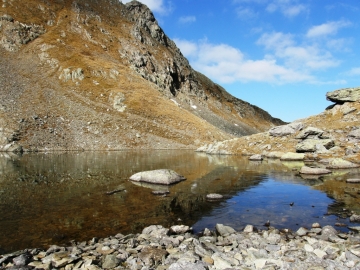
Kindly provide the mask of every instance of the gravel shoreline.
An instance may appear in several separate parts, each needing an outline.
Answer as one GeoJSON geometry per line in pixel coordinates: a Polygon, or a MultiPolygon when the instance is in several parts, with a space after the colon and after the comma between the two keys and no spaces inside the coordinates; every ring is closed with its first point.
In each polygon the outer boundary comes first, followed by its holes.
{"type": "Polygon", "coordinates": [[[243,231],[236,231],[232,228],[218,223],[214,231],[206,229],[199,235],[193,234],[188,226],[180,225],[165,228],[160,225],[154,225],[144,228],[142,233],[125,235],[121,234],[100,239],[94,238],[88,241],[80,242],[72,242],[70,246],[64,247],[53,245],[46,250],[34,249],[27,249],[0,256],[0,269],[62,269],[66,270],[79,269],[136,269],[147,270],[154,269],[163,270],[167,269],[171,270],[190,269],[194,270],[241,269],[360,269],[360,240],[359,227],[351,227],[350,233],[339,233],[331,226],[322,227],[315,222],[310,230],[302,227],[295,232],[286,229],[280,230],[270,227],[266,230],[258,230],[251,225],[247,225],[243,231]]]}

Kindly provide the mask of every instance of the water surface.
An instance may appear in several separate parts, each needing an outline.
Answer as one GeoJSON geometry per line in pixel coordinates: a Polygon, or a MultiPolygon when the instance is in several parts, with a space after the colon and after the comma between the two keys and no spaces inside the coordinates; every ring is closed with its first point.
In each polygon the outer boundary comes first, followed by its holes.
{"type": "Polygon", "coordinates": [[[97,237],[106,237],[120,232],[124,234],[141,232],[144,227],[154,224],[160,224],[167,227],[176,224],[185,224],[193,227],[196,233],[206,228],[213,229],[216,223],[226,224],[240,230],[247,224],[252,224],[261,229],[268,219],[273,227],[296,229],[300,226],[310,227],[314,221],[322,224],[349,223],[346,214],[350,209],[360,213],[359,204],[360,185],[344,183],[347,176],[359,177],[359,171],[355,170],[338,172],[320,179],[304,179],[297,175],[295,169],[301,167],[303,163],[284,163],[277,160],[266,160],[260,163],[249,161],[245,158],[234,156],[211,156],[190,151],[141,151],[50,153],[26,154],[21,156],[4,154],[0,154],[0,252],[8,252],[25,248],[41,247],[45,248],[51,244],[67,244],[71,240],[82,241],[97,237]],[[170,187],[134,184],[127,179],[137,171],[168,168],[185,176],[187,180],[170,187]],[[220,193],[226,197],[222,201],[210,202],[205,198],[208,193],[220,193]],[[166,197],[152,195],[151,190],[167,190],[171,193],[166,197]],[[105,195],[108,191],[122,190],[111,195],[105,195]],[[338,213],[347,209],[342,218],[338,213]]]}

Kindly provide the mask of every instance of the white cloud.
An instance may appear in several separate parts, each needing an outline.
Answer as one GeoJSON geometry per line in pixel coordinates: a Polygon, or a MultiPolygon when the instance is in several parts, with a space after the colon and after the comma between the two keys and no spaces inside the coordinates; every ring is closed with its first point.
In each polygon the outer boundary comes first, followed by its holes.
{"type": "Polygon", "coordinates": [[[306,35],[307,37],[311,38],[336,34],[339,29],[351,25],[351,23],[347,21],[342,20],[340,21],[336,21],[330,22],[315,26],[309,29],[306,35]]]}
{"type": "Polygon", "coordinates": [[[187,24],[192,23],[196,21],[196,17],[194,16],[184,16],[179,18],[179,23],[183,24],[187,24]]]}
{"type": "Polygon", "coordinates": [[[289,68],[297,70],[304,70],[304,71],[309,69],[314,70],[324,69],[337,66],[340,62],[334,59],[330,52],[320,48],[316,45],[297,45],[295,41],[293,36],[289,34],[285,34],[278,32],[272,33],[266,33],[261,36],[257,42],[257,44],[265,46],[267,50],[271,51],[274,58],[281,59],[284,61],[284,65],[289,68]]]}
{"type": "Polygon", "coordinates": [[[259,15],[256,12],[249,8],[243,7],[238,7],[236,10],[236,12],[239,18],[243,20],[247,20],[252,19],[257,17],[259,15]]]}
{"type": "Polygon", "coordinates": [[[348,70],[347,75],[352,76],[360,76],[360,67],[357,67],[353,68],[349,71],[348,70]]]}
{"type": "Polygon", "coordinates": [[[226,44],[212,44],[206,41],[192,42],[189,41],[176,39],[175,42],[186,57],[188,57],[190,62],[195,69],[205,74],[211,78],[221,83],[231,83],[237,81],[246,82],[253,81],[280,84],[292,82],[307,81],[315,80],[314,78],[305,72],[300,72],[295,70],[278,64],[274,58],[269,57],[259,60],[246,59],[243,53],[238,49],[226,44]]]}
{"type": "Polygon", "coordinates": [[[289,17],[294,17],[307,10],[306,6],[301,4],[297,4],[293,1],[289,0],[274,0],[276,1],[272,1],[267,5],[266,10],[267,11],[271,13],[278,11],[280,11],[284,16],[289,17]]]}
{"type": "MultiPolygon", "coordinates": [[[[163,2],[163,0],[140,0],[138,1],[148,6],[153,12],[166,13],[168,10],[168,8],[166,8],[163,2]]],[[[132,0],[122,0],[123,3],[127,3],[131,1],[132,0]]]]}

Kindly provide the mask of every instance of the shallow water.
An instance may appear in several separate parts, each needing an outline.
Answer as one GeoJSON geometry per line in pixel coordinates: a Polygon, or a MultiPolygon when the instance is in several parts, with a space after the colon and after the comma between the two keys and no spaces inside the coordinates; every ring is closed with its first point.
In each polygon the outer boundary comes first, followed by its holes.
{"type": "MultiPolygon", "coordinates": [[[[261,229],[268,219],[273,227],[296,229],[300,226],[310,227],[313,222],[333,225],[338,222],[350,224],[346,215],[351,209],[359,213],[360,185],[345,183],[346,177],[360,177],[359,170],[340,171],[320,179],[303,179],[297,175],[295,170],[304,164],[300,162],[281,162],[277,160],[266,160],[260,163],[248,161],[246,158],[234,156],[211,156],[190,151],[153,151],[140,151],[52,153],[25,154],[21,156],[0,154],[0,253],[8,252],[20,249],[38,247],[45,248],[51,244],[66,244],[73,240],[80,241],[89,240],[93,237],[106,237],[120,232],[124,234],[140,232],[144,227],[154,224],[169,226],[176,224],[185,224],[193,227],[196,233],[206,228],[213,229],[216,223],[221,223],[241,230],[246,224],[252,224],[261,229]],[[187,180],[170,187],[134,184],[127,179],[138,171],[169,168],[185,176],[187,180]],[[213,202],[206,201],[205,196],[210,193],[219,193],[225,196],[224,200],[213,202]],[[169,190],[170,194],[166,197],[156,196],[150,192],[154,190],[169,190]],[[122,190],[111,195],[105,193],[113,190],[122,190]]],[[[336,228],[340,230],[348,230],[342,227],[336,228]]]]}

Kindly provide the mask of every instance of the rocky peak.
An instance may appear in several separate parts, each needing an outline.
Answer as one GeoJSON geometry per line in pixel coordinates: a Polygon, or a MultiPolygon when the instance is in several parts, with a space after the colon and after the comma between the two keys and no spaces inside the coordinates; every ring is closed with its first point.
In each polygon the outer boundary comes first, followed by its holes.
{"type": "MultiPolygon", "coordinates": [[[[135,23],[133,32],[139,34],[135,36],[143,42],[144,42],[143,37],[139,33],[140,29],[144,30],[151,35],[151,37],[158,41],[161,45],[168,46],[169,42],[167,37],[161,28],[158,24],[151,10],[145,5],[137,1],[130,1],[125,6],[129,13],[129,19],[135,23]]],[[[152,41],[146,42],[152,44],[152,41]]]]}

